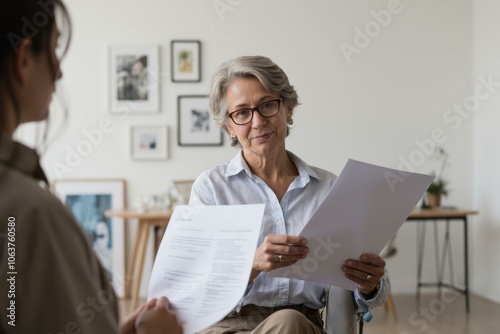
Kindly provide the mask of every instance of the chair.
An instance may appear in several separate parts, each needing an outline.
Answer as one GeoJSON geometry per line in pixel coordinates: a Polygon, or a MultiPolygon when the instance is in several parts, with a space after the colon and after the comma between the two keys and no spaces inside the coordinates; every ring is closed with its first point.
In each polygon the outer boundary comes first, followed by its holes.
{"type": "Polygon", "coordinates": [[[329,334],[353,334],[357,333],[357,313],[356,315],[357,306],[354,300],[353,292],[339,287],[331,286],[328,291],[326,305],[327,305],[323,311],[323,316],[325,331],[329,334]]]}
{"type": "MultiPolygon", "coordinates": [[[[354,297],[354,292],[338,287],[330,286],[326,292],[326,305],[322,312],[324,324],[324,328],[327,334],[357,334],[359,329],[359,333],[362,333],[362,327],[359,321],[361,316],[367,323],[372,317],[371,311],[365,314],[360,314],[361,309],[359,309],[354,297]]],[[[384,291],[390,290],[390,281],[388,276],[384,276],[382,280],[385,287],[384,291]]],[[[384,300],[380,299],[384,296],[380,295],[372,303],[370,301],[371,307],[376,307],[384,300]]]]}
{"type": "MultiPolygon", "coordinates": [[[[397,250],[394,245],[395,235],[387,244],[383,249],[379,255],[379,256],[385,260],[386,259],[393,256],[397,253],[397,250]]],[[[384,308],[385,310],[390,312],[395,320],[398,318],[397,311],[395,305],[395,303],[393,297],[392,292],[389,292],[389,293],[386,300],[384,304],[384,308]]]]}

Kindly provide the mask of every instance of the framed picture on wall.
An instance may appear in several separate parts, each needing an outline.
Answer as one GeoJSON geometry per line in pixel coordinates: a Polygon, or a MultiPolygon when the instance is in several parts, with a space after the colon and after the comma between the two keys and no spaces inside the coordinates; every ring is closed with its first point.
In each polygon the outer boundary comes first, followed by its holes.
{"type": "Polygon", "coordinates": [[[171,70],[172,82],[201,82],[201,42],[196,40],[173,40],[171,43],[171,70]]]}
{"type": "Polygon", "coordinates": [[[133,160],[160,160],[167,159],[168,155],[168,130],[167,126],[161,125],[153,125],[149,126],[132,126],[130,131],[131,141],[130,140],[131,148],[131,156],[133,160]]]}
{"type": "Polygon", "coordinates": [[[222,132],[214,120],[209,107],[208,99],[208,95],[186,95],[178,97],[178,144],[181,146],[218,146],[222,145],[222,140],[223,136],[222,132]]]}
{"type": "Polygon", "coordinates": [[[125,268],[125,232],[123,218],[107,218],[104,212],[108,210],[116,210],[125,208],[125,180],[121,179],[69,179],[67,180],[55,180],[52,184],[53,191],[68,208],[71,212],[89,240],[97,256],[107,272],[109,278],[113,285],[114,289],[119,297],[124,296],[125,268]]]}
{"type": "Polygon", "coordinates": [[[160,108],[159,73],[160,73],[159,58],[159,47],[155,46],[111,46],[109,49],[109,60],[110,64],[109,69],[110,108],[112,113],[122,113],[135,112],[140,113],[159,112],[160,108]]]}

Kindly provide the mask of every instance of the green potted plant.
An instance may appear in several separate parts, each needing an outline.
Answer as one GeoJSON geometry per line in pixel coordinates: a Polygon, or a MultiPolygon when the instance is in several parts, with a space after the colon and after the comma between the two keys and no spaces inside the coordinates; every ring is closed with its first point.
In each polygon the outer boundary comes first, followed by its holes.
{"type": "Polygon", "coordinates": [[[441,197],[447,195],[449,190],[448,189],[449,182],[444,179],[443,176],[444,170],[446,166],[447,162],[448,154],[443,148],[439,147],[435,149],[438,157],[441,161],[441,166],[440,171],[438,175],[435,179],[430,185],[427,190],[427,204],[430,208],[437,207],[441,206],[441,197]]]}
{"type": "Polygon", "coordinates": [[[441,199],[442,195],[447,195],[448,191],[447,187],[449,183],[441,178],[436,178],[427,189],[427,198],[429,207],[439,207],[441,203],[441,199]]]}

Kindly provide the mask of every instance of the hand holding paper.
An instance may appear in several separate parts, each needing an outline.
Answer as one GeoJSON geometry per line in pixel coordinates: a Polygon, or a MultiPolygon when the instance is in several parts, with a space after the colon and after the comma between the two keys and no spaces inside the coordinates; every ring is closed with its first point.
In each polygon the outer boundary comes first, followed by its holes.
{"type": "Polygon", "coordinates": [[[194,207],[184,206],[176,207],[160,246],[153,269],[149,289],[148,299],[165,296],[170,300],[172,309],[176,312],[186,334],[194,333],[211,325],[226,316],[237,304],[243,295],[248,283],[264,212],[264,203],[255,205],[219,206],[194,207]]]}
{"type": "Polygon", "coordinates": [[[432,176],[400,171],[353,160],[349,160],[322,204],[316,211],[299,235],[307,238],[310,251],[306,258],[289,267],[275,270],[268,274],[274,277],[287,277],[318,282],[342,287],[351,290],[356,289],[356,283],[346,278],[342,269],[345,259],[358,259],[362,253],[378,254],[397,231],[425,192],[432,180],[432,176]]]}
{"type": "Polygon", "coordinates": [[[263,271],[268,272],[278,268],[289,266],[295,263],[299,260],[305,258],[308,251],[306,245],[306,241],[303,237],[279,234],[266,235],[262,244],[257,249],[254,261],[255,267],[250,277],[250,282],[263,271]]]}

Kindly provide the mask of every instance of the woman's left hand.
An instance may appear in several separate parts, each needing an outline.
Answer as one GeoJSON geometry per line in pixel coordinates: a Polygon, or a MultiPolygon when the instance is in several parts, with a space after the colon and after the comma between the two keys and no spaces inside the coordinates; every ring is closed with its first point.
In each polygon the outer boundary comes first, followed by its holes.
{"type": "Polygon", "coordinates": [[[350,259],[346,260],[342,269],[345,273],[345,277],[356,283],[361,293],[366,296],[372,296],[377,286],[380,282],[381,278],[385,273],[385,262],[379,255],[365,253],[361,255],[360,260],[356,260],[350,259]]]}

